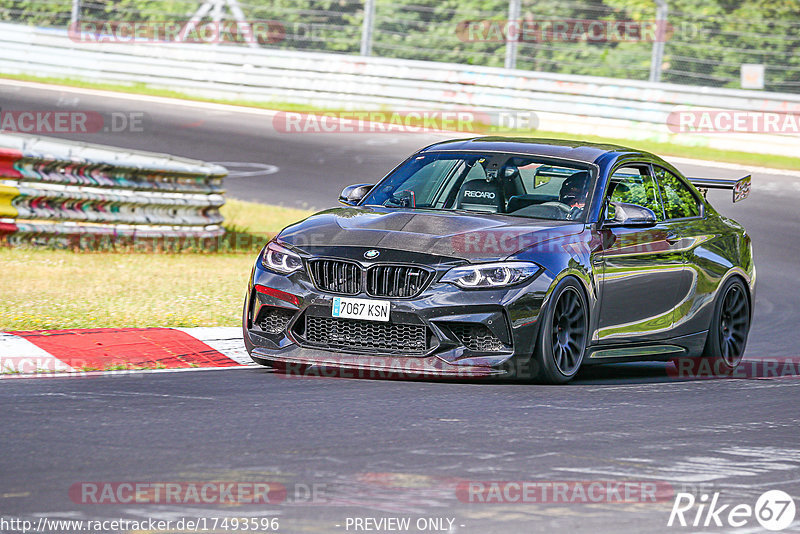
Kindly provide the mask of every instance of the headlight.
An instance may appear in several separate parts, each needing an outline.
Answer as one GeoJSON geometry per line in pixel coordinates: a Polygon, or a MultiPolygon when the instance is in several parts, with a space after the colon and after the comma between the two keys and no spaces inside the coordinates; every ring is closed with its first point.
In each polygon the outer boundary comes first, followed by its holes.
{"type": "Polygon", "coordinates": [[[302,269],[303,267],[301,258],[293,252],[273,241],[271,241],[264,250],[261,261],[262,265],[268,269],[283,274],[288,274],[302,269]]]}
{"type": "Polygon", "coordinates": [[[538,274],[542,270],[538,264],[522,262],[502,262],[455,267],[446,273],[440,281],[454,284],[464,289],[503,287],[513,285],[525,281],[538,274]]]}

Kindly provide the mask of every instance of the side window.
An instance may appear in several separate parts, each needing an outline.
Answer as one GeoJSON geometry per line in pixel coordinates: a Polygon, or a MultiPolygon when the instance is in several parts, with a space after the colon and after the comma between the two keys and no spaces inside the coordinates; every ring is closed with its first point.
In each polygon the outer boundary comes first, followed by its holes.
{"type": "Polygon", "coordinates": [[[469,181],[478,180],[486,181],[486,174],[484,166],[478,161],[474,161],[470,164],[460,161],[454,166],[452,166],[447,176],[444,189],[438,196],[435,207],[446,209],[452,209],[456,208],[457,197],[459,188],[469,181]],[[466,172],[466,176],[462,175],[466,172]]]}
{"type": "MultiPolygon", "coordinates": [[[[609,182],[608,197],[610,201],[629,203],[639,205],[650,209],[655,213],[657,221],[663,220],[663,212],[655,180],[650,174],[646,166],[640,167],[622,167],[616,170],[611,177],[609,182]]],[[[608,218],[614,218],[614,206],[609,206],[608,218]]]]}
{"type": "Polygon", "coordinates": [[[531,163],[531,164],[518,167],[519,172],[526,194],[533,193],[537,185],[539,185],[537,178],[537,171],[543,165],[540,163],[531,163]]]}
{"type": "Polygon", "coordinates": [[[697,198],[689,188],[676,176],[667,170],[660,167],[655,167],[654,166],[664,202],[665,215],[667,219],[675,219],[680,218],[695,217],[701,215],[701,207],[697,198]]]}

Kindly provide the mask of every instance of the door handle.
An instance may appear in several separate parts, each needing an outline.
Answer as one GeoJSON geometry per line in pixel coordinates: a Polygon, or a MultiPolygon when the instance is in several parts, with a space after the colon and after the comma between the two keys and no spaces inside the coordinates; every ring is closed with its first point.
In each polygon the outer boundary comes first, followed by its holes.
{"type": "Polygon", "coordinates": [[[681,240],[681,239],[682,238],[675,234],[670,232],[671,233],[668,233],[665,239],[668,244],[673,245],[681,240]]]}

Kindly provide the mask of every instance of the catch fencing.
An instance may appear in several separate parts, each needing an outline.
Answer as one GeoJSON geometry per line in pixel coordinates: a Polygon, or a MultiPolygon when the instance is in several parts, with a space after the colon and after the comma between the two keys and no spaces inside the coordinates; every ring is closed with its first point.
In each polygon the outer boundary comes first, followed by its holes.
{"type": "Polygon", "coordinates": [[[148,22],[218,20],[272,21],[271,35],[241,44],[260,48],[324,52],[512,68],[569,75],[595,75],[624,79],[717,87],[740,88],[746,80],[743,65],[763,65],[763,86],[767,91],[800,93],[800,13],[795,2],[729,2],[722,0],[659,0],[643,2],[621,2],[617,0],[572,0],[568,2],[533,0],[461,0],[455,3],[411,0],[149,0],[133,2],[109,2],[102,0],[0,0],[0,20],[62,29],[77,21],[148,22]],[[648,31],[656,26],[662,30],[660,37],[648,31]]]}

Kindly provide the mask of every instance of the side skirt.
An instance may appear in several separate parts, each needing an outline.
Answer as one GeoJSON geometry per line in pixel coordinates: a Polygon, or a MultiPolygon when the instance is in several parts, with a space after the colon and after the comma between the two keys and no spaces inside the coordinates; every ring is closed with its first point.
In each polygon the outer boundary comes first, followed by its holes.
{"type": "Polygon", "coordinates": [[[652,343],[609,345],[603,345],[588,347],[586,356],[582,365],[588,365],[617,362],[636,361],[667,361],[672,358],[681,357],[691,357],[701,355],[708,332],[703,330],[702,332],[665,340],[657,343],[652,343]]]}

